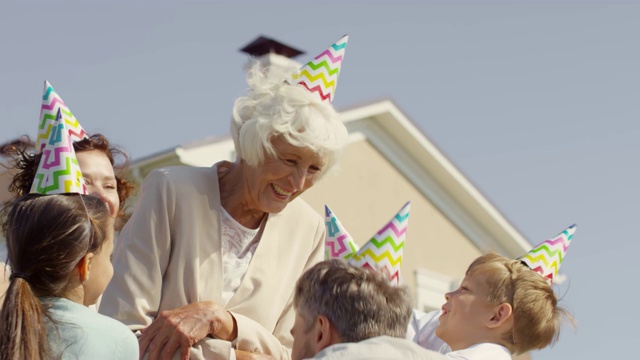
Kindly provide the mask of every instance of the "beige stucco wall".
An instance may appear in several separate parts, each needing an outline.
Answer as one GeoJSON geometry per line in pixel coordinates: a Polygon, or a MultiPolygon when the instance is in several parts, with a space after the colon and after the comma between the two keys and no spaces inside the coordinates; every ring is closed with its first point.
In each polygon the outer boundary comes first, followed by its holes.
{"type": "Polygon", "coordinates": [[[4,169],[0,170],[0,203],[3,203],[10,199],[10,194],[8,190],[8,187],[11,181],[12,177],[11,173],[8,171],[4,169]]]}
{"type": "Polygon", "coordinates": [[[329,206],[349,232],[360,245],[365,242],[388,221],[407,201],[411,201],[411,208],[402,268],[402,275],[406,284],[411,288],[415,295],[415,281],[414,272],[420,266],[456,278],[461,277],[471,261],[480,255],[480,251],[409,182],[366,140],[361,140],[349,145],[340,160],[339,167],[330,173],[302,196],[311,206],[324,216],[324,203],[329,206]]]}
{"type": "MultiPolygon", "coordinates": [[[[4,169],[0,169],[0,209],[5,202],[11,199],[11,196],[8,190],[8,187],[12,179],[12,176],[10,172],[4,169]]],[[[4,238],[0,230],[0,244],[4,243],[4,238]]],[[[0,259],[0,261],[4,261],[4,259],[0,259]]]]}

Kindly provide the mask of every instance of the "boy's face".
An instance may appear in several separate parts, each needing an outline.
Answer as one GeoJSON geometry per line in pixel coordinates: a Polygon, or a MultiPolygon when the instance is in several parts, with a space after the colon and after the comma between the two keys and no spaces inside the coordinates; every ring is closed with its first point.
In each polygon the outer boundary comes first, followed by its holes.
{"type": "Polygon", "coordinates": [[[443,312],[439,319],[439,324],[436,330],[436,335],[444,341],[454,350],[463,349],[475,344],[488,341],[488,328],[485,326],[494,314],[495,306],[491,305],[487,300],[489,291],[486,279],[486,275],[481,272],[477,272],[466,275],[458,289],[445,295],[447,301],[442,307],[443,312]]]}

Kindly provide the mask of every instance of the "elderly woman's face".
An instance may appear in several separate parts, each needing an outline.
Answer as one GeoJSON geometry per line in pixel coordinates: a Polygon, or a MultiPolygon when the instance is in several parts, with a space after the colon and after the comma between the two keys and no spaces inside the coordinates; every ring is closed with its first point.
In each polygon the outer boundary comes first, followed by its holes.
{"type": "Polygon", "coordinates": [[[319,155],[310,149],[293,146],[281,138],[273,138],[272,143],[276,153],[274,157],[267,154],[263,163],[259,164],[254,168],[249,169],[247,179],[249,186],[250,197],[257,210],[269,213],[278,213],[284,209],[288,203],[315,184],[326,163],[326,157],[319,155]]]}

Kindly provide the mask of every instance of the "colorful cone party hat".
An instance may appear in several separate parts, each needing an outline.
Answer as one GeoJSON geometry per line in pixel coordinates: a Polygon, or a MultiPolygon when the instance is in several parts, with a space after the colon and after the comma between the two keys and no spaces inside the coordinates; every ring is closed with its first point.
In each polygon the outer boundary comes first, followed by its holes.
{"type": "Polygon", "coordinates": [[[567,250],[570,244],[577,227],[575,223],[553,238],[545,241],[535,247],[525,255],[519,259],[531,269],[542,275],[548,282],[550,286],[557,275],[567,250]]]}
{"type": "Polygon", "coordinates": [[[316,94],[323,101],[332,102],[335,95],[338,79],[349,36],[345,35],[330,47],[303,66],[298,72],[292,76],[291,84],[297,84],[303,86],[309,91],[316,94]]]}
{"type": "Polygon", "coordinates": [[[325,243],[325,259],[337,259],[348,260],[358,251],[358,247],[352,238],[328,206],[325,205],[325,217],[327,232],[325,243]]]}
{"type": "Polygon", "coordinates": [[[52,125],[48,141],[45,145],[35,177],[30,192],[33,193],[39,193],[44,195],[51,194],[69,193],[72,192],[83,194],[87,194],[86,187],[72,143],[70,134],[63,119],[62,109],[59,109],[55,120],[52,125]]]}
{"type": "Polygon", "coordinates": [[[61,98],[48,81],[45,81],[40,116],[36,141],[36,148],[39,152],[43,150],[50,137],[57,114],[61,111],[63,121],[68,129],[72,143],[83,139],[87,137],[86,133],[75,117],[64,103],[61,98]]]}
{"type": "Polygon", "coordinates": [[[325,259],[336,258],[345,260],[354,266],[371,268],[388,276],[389,281],[397,286],[400,282],[400,272],[410,209],[410,202],[407,202],[398,213],[359,250],[357,246],[349,234],[329,208],[325,205],[327,233],[325,243],[325,259]]]}

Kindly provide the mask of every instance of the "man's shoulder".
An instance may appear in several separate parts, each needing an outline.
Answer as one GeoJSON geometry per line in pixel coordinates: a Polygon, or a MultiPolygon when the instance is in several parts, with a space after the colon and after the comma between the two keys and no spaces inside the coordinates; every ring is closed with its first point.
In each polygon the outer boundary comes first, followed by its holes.
{"type": "Polygon", "coordinates": [[[361,341],[357,343],[345,343],[335,344],[326,348],[317,354],[314,359],[336,360],[343,359],[371,359],[378,360],[405,359],[444,360],[448,358],[445,355],[429,350],[422,348],[409,340],[384,336],[380,336],[361,341]]]}

